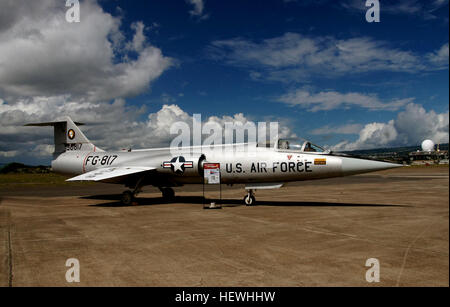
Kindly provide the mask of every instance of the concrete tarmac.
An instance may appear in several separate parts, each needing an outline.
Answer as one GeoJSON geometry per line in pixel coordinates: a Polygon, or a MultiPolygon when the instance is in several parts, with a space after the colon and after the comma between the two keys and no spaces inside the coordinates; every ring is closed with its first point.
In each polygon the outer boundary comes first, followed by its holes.
{"type": "MultiPolygon", "coordinates": [[[[23,185],[0,190],[0,286],[371,286],[449,286],[449,187],[448,168],[404,168],[350,177],[294,183],[281,189],[256,192],[257,205],[252,207],[240,205],[245,192],[238,187],[222,188],[223,210],[203,210],[202,186],[193,186],[177,189],[177,198],[173,204],[164,203],[158,190],[149,187],[140,195],[136,206],[124,207],[117,201],[124,187],[101,184],[52,186],[23,185]],[[369,257],[378,259],[380,266],[380,283],[366,282],[366,261],[369,257]],[[65,277],[67,269],[66,260],[70,258],[77,258],[80,264],[80,283],[68,283],[65,277]]],[[[209,198],[218,196],[217,187],[208,187],[209,198]]]]}

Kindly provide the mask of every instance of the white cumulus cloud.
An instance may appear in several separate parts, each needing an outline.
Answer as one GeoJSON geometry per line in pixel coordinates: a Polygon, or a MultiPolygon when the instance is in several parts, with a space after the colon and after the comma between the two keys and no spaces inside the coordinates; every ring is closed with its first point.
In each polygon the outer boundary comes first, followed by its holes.
{"type": "MultiPolygon", "coordinates": [[[[25,157],[39,159],[50,158],[53,146],[53,130],[49,127],[37,129],[30,127],[22,127],[27,123],[54,121],[59,117],[68,115],[75,121],[87,123],[81,127],[86,136],[95,144],[104,150],[116,150],[130,147],[136,149],[142,148],[167,147],[176,135],[170,134],[170,129],[173,124],[179,122],[187,123],[190,128],[193,122],[193,115],[189,114],[178,106],[173,104],[165,104],[156,112],[147,114],[144,107],[139,108],[127,106],[123,99],[116,99],[112,103],[90,102],[79,103],[68,96],[57,96],[53,97],[38,97],[22,99],[13,104],[8,104],[0,99],[0,156],[10,158],[21,158],[25,157]]],[[[250,121],[244,114],[240,113],[230,116],[212,116],[202,119],[202,123],[216,123],[223,128],[225,122],[238,123],[245,123],[250,121]]],[[[293,136],[291,129],[285,125],[280,124],[280,134],[284,137],[293,136]]]]}
{"type": "Polygon", "coordinates": [[[399,113],[396,118],[386,123],[381,123],[377,122],[366,124],[359,133],[358,139],[353,142],[347,141],[343,141],[331,147],[335,151],[365,149],[386,147],[405,146],[410,146],[419,144],[425,139],[431,139],[436,143],[449,143],[449,112],[439,114],[432,110],[427,111],[419,104],[410,103],[406,106],[405,110],[399,113]]]}
{"type": "Polygon", "coordinates": [[[141,22],[133,23],[131,27],[135,33],[131,42],[126,42],[121,27],[121,18],[112,16],[104,11],[95,0],[88,0],[80,2],[80,23],[68,23],[65,18],[65,1],[39,0],[30,1],[19,0],[15,1],[6,1],[6,8],[2,6],[1,16],[7,19],[0,22],[0,96],[13,102],[12,97],[50,96],[69,95],[88,101],[97,101],[134,96],[148,89],[152,81],[156,79],[173,64],[174,60],[163,55],[161,50],[149,43],[143,32],[145,25],[141,22]],[[129,51],[134,51],[135,55],[128,55],[129,51]]]}

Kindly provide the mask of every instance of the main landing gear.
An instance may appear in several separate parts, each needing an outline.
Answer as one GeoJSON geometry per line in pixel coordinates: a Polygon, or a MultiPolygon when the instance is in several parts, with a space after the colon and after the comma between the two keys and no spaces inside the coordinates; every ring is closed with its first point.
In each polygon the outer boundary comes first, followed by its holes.
{"type": "Polygon", "coordinates": [[[175,191],[171,188],[160,188],[160,190],[162,194],[163,199],[169,202],[174,200],[175,198],[175,191]]]}
{"type": "MultiPolygon", "coordinates": [[[[137,196],[141,191],[140,187],[139,189],[135,189],[134,191],[128,190],[124,191],[122,194],[121,199],[121,203],[128,206],[134,204],[135,199],[137,196]]],[[[162,196],[165,200],[169,202],[174,200],[175,198],[175,193],[173,189],[171,188],[160,188],[161,193],[162,191],[162,196]]]]}
{"type": "Polygon", "coordinates": [[[244,197],[243,201],[246,206],[250,206],[255,204],[256,200],[253,194],[253,190],[247,190],[248,194],[244,197]]]}
{"type": "Polygon", "coordinates": [[[127,190],[123,192],[121,198],[121,203],[124,205],[128,205],[126,206],[132,205],[138,193],[130,191],[131,190],[127,190]]]}
{"type": "Polygon", "coordinates": [[[124,191],[122,194],[121,199],[121,203],[128,206],[130,205],[134,205],[135,203],[135,199],[140,192],[142,192],[143,181],[144,177],[141,177],[137,182],[133,191],[129,190],[124,191]]]}

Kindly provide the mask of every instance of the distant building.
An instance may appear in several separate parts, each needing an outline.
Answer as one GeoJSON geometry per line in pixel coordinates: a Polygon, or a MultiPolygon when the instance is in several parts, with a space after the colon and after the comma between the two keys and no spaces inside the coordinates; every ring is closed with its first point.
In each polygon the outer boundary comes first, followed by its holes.
{"type": "Polygon", "coordinates": [[[417,150],[417,151],[409,153],[409,164],[414,165],[420,165],[443,164],[449,164],[449,159],[448,150],[441,150],[437,149],[430,151],[417,150]]]}

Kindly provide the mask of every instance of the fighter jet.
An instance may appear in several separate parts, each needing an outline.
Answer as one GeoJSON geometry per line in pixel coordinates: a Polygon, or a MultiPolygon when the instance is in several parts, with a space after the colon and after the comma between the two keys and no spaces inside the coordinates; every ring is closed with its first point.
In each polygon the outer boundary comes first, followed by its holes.
{"type": "Polygon", "coordinates": [[[220,175],[220,184],[245,184],[246,195],[243,199],[244,204],[249,206],[255,204],[255,190],[281,188],[284,184],[290,182],[346,176],[394,168],[402,166],[397,164],[358,158],[330,152],[307,141],[296,144],[289,140],[279,139],[271,143],[259,144],[248,143],[207,146],[193,146],[178,148],[174,154],[173,148],[157,148],[134,150],[130,149],[126,150],[106,152],[90,142],[78,127],[83,124],[74,122],[68,116],[59,121],[29,124],[25,126],[53,126],[55,148],[51,169],[57,173],[75,176],[66,181],[92,181],[124,185],[128,189],[122,193],[121,202],[129,206],[146,185],[151,185],[159,188],[164,198],[169,201],[174,199],[175,195],[173,188],[189,184],[204,184],[204,166],[214,162],[220,175]]]}

